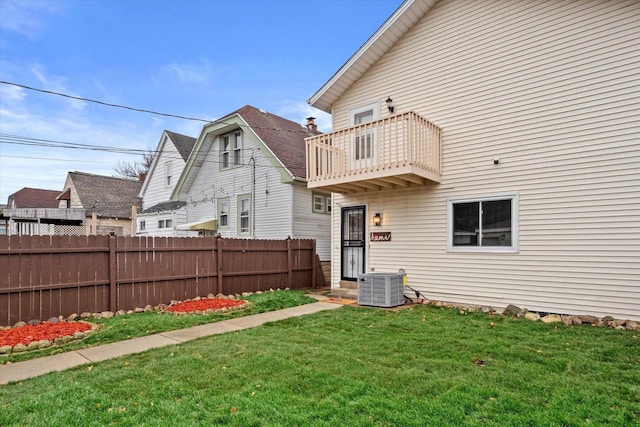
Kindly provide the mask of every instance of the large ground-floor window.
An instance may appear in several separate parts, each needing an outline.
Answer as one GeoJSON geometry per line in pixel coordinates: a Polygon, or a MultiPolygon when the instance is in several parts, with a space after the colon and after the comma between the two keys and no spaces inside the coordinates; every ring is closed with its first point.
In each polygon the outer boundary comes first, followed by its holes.
{"type": "Polygon", "coordinates": [[[448,250],[453,251],[501,251],[514,252],[518,250],[518,194],[505,195],[464,199],[449,199],[448,204],[448,250]]]}

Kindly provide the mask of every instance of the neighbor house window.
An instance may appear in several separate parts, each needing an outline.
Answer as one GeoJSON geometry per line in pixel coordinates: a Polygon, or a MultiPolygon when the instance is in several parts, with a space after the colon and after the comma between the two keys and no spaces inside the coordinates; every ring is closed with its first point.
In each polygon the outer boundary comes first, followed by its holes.
{"type": "Polygon", "coordinates": [[[171,219],[167,219],[165,220],[158,220],[158,228],[171,228],[172,226],[172,221],[171,219]]]}
{"type": "Polygon", "coordinates": [[[170,188],[172,185],[172,167],[171,162],[167,162],[166,164],[165,162],[165,188],[170,188]]]}
{"type": "Polygon", "coordinates": [[[237,167],[242,165],[242,132],[237,131],[232,133],[221,136],[220,142],[221,146],[221,165],[222,169],[227,169],[233,167],[237,167]]]}
{"type": "Polygon", "coordinates": [[[330,214],[331,210],[331,196],[328,194],[312,192],[312,196],[313,200],[313,205],[312,209],[314,213],[330,214]]]}
{"type": "Polygon", "coordinates": [[[468,199],[452,199],[448,201],[448,247],[450,251],[504,251],[513,252],[518,250],[518,195],[506,195],[504,196],[487,197],[468,199]]]}
{"type": "Polygon", "coordinates": [[[229,199],[218,199],[218,224],[219,228],[225,228],[229,226],[229,199]]]}
{"type": "Polygon", "coordinates": [[[226,169],[230,167],[230,163],[229,159],[230,155],[230,137],[229,135],[225,135],[221,137],[221,151],[222,161],[221,161],[223,170],[224,169],[226,169]]]}
{"type": "Polygon", "coordinates": [[[238,197],[238,235],[250,235],[251,215],[251,195],[244,195],[238,197]]]}
{"type": "Polygon", "coordinates": [[[146,229],[146,222],[143,220],[139,222],[139,231],[145,231],[146,229]]]}
{"type": "Polygon", "coordinates": [[[234,167],[236,166],[240,166],[241,164],[242,134],[239,132],[235,132],[233,135],[233,163],[234,167]]]}

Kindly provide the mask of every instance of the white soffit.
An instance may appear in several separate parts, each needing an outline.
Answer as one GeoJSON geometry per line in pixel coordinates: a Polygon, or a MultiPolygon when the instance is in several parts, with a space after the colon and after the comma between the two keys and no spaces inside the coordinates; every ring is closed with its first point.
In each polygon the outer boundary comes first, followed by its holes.
{"type": "Polygon", "coordinates": [[[406,0],[392,15],[363,45],[307,102],[311,105],[324,111],[330,113],[331,107],[340,96],[408,32],[424,15],[434,7],[438,0],[406,0]]]}

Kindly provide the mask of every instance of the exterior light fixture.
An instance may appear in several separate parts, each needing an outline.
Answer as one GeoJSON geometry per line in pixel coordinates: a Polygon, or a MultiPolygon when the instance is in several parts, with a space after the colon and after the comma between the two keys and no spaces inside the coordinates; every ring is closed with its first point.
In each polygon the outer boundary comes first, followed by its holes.
{"type": "Polygon", "coordinates": [[[390,113],[393,113],[395,109],[394,104],[393,106],[393,101],[389,96],[385,101],[387,105],[387,107],[390,113]]]}
{"type": "Polygon", "coordinates": [[[373,225],[376,226],[380,226],[381,224],[381,213],[376,213],[373,218],[373,225]]]}

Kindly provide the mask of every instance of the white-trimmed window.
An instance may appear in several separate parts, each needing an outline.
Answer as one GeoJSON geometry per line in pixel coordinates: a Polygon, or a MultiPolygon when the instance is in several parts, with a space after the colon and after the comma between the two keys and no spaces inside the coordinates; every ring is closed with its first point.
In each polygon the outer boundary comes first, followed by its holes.
{"type": "Polygon", "coordinates": [[[221,166],[222,169],[227,169],[242,166],[242,132],[238,131],[220,136],[221,166]]]}
{"type": "Polygon", "coordinates": [[[146,222],[145,220],[141,220],[140,222],[139,220],[139,231],[145,231],[146,229],[146,222]]]}
{"type": "Polygon", "coordinates": [[[329,194],[313,192],[312,197],[313,203],[312,210],[314,213],[329,214],[331,213],[331,197],[329,194]]]}
{"type": "Polygon", "coordinates": [[[447,226],[448,230],[448,250],[462,252],[518,252],[518,194],[513,194],[461,199],[452,199],[448,200],[447,226]]]}
{"type": "Polygon", "coordinates": [[[350,110],[349,115],[349,122],[350,126],[360,126],[352,140],[352,154],[351,156],[353,168],[369,167],[377,163],[377,130],[371,125],[366,124],[372,122],[379,118],[379,104],[375,102],[350,110]]]}
{"type": "Polygon", "coordinates": [[[166,162],[165,165],[165,188],[171,188],[173,184],[172,179],[172,166],[171,162],[166,162]]]}
{"type": "Polygon", "coordinates": [[[241,166],[242,162],[242,134],[239,132],[235,132],[233,135],[233,167],[241,166]]]}
{"type": "Polygon", "coordinates": [[[222,199],[218,199],[217,208],[218,206],[218,228],[227,228],[229,225],[229,200],[226,198],[222,199]]]}
{"type": "Polygon", "coordinates": [[[238,197],[238,235],[246,236],[251,235],[251,195],[242,195],[238,197]]]}
{"type": "Polygon", "coordinates": [[[165,220],[158,220],[158,228],[171,228],[172,226],[172,221],[171,219],[167,219],[165,220]]]}
{"type": "Polygon", "coordinates": [[[226,169],[230,167],[230,135],[223,135],[220,140],[221,154],[221,165],[222,169],[226,169]]]}

